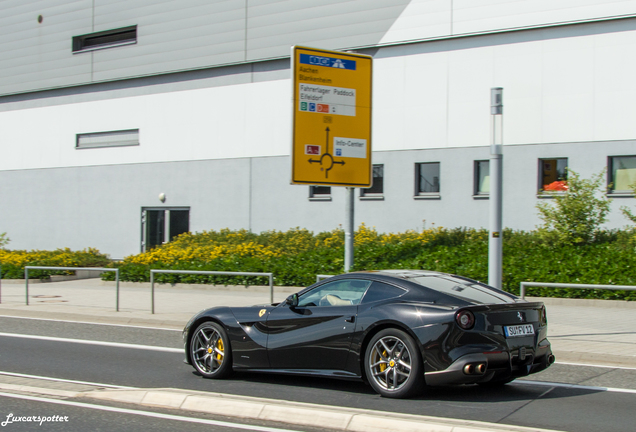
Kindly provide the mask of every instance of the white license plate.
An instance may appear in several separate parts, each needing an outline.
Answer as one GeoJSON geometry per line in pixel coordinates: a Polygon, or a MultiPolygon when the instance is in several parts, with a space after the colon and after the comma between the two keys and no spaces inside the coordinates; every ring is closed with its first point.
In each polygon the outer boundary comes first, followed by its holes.
{"type": "Polygon", "coordinates": [[[534,328],[532,324],[527,324],[523,325],[509,326],[504,326],[505,336],[508,337],[517,337],[529,335],[534,335],[534,328]]]}

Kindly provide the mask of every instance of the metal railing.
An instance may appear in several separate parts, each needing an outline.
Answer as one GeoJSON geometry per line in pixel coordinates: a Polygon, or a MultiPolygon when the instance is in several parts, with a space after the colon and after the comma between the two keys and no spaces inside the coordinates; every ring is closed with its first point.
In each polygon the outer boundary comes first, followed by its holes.
{"type": "Polygon", "coordinates": [[[234,272],[212,271],[199,271],[177,270],[168,270],[150,269],[151,295],[151,313],[155,314],[155,305],[154,282],[154,274],[160,273],[161,274],[183,274],[206,275],[215,275],[238,276],[244,276],[267,277],[269,278],[270,295],[270,303],[274,303],[273,296],[273,273],[243,272],[234,272]]]}
{"type": "Polygon", "coordinates": [[[119,312],[119,269],[109,268],[85,267],[65,267],[43,266],[25,266],[25,277],[26,299],[26,305],[29,305],[29,270],[52,270],[59,271],[57,270],[72,271],[83,270],[107,272],[108,271],[116,273],[116,311],[119,312]]]}
{"type": "Polygon", "coordinates": [[[316,282],[318,282],[322,280],[322,279],[326,279],[334,276],[336,275],[327,275],[320,274],[316,275],[316,282]]]}
{"type": "Polygon", "coordinates": [[[584,284],[551,283],[533,282],[520,282],[520,297],[524,300],[525,296],[526,287],[536,287],[559,288],[589,289],[621,290],[622,291],[636,291],[636,286],[608,285],[584,284]]]}

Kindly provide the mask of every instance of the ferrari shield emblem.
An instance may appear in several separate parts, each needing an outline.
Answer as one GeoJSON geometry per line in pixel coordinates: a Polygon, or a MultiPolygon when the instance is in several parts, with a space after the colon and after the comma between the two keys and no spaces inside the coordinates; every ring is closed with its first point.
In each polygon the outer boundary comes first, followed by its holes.
{"type": "Polygon", "coordinates": [[[266,313],[266,309],[261,309],[259,312],[259,317],[261,317],[266,313]]]}

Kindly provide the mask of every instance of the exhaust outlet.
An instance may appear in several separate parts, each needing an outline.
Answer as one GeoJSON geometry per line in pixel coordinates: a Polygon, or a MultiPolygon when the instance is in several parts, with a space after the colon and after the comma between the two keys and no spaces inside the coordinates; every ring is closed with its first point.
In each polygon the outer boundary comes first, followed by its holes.
{"type": "Polygon", "coordinates": [[[474,365],[472,364],[468,364],[464,366],[463,371],[464,373],[468,375],[472,375],[474,372],[474,365]]]}
{"type": "Polygon", "coordinates": [[[476,372],[479,374],[484,374],[486,371],[486,364],[482,363],[481,363],[476,366],[476,372]]]}

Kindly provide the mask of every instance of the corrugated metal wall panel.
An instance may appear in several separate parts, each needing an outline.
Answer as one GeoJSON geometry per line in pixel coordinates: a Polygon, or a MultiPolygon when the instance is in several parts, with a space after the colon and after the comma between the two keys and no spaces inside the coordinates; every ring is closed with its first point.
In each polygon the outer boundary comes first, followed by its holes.
{"type": "Polygon", "coordinates": [[[380,42],[381,44],[388,43],[397,43],[404,41],[447,36],[452,34],[452,19],[453,15],[452,10],[453,4],[453,0],[413,0],[409,4],[395,21],[380,42]]]}
{"type": "Polygon", "coordinates": [[[18,0],[7,0],[2,2],[3,12],[0,16],[0,94],[14,93],[33,89],[72,85],[90,81],[91,58],[78,58],[71,56],[71,40],[75,28],[90,31],[92,19],[92,0],[85,0],[70,2],[52,0],[26,3],[18,0]],[[43,23],[38,23],[38,15],[43,15],[43,23]]]}
{"type": "Polygon", "coordinates": [[[192,20],[203,18],[214,20],[216,15],[241,10],[244,18],[245,0],[226,0],[222,1],[198,0],[165,0],[161,1],[153,0],[96,0],[95,11],[95,31],[110,28],[118,23],[131,17],[146,19],[151,22],[168,22],[186,18],[192,20]]]}
{"type": "Polygon", "coordinates": [[[305,44],[331,48],[371,45],[379,41],[410,0],[326,0],[311,2],[296,0],[228,0],[222,1],[196,0],[81,0],[69,2],[61,0],[30,1],[8,0],[2,3],[0,58],[1,71],[0,94],[12,94],[32,90],[179,71],[274,57],[287,57],[292,44],[305,44]],[[137,44],[74,54],[71,50],[71,38],[75,36],[124,27],[137,24],[138,35],[137,44]],[[44,23],[37,24],[37,14],[44,14],[44,23]]]}
{"type": "Polygon", "coordinates": [[[502,29],[542,25],[591,19],[636,13],[636,1],[632,0],[489,0],[454,0],[453,7],[453,29],[455,34],[485,32],[502,29]]]}
{"type": "Polygon", "coordinates": [[[251,1],[248,11],[248,33],[247,56],[248,60],[289,55],[290,46],[302,44],[332,49],[365,45],[373,45],[379,42],[382,37],[410,1],[406,0],[395,1],[381,0],[361,1],[357,0],[347,1],[330,0],[319,2],[317,6],[308,7],[306,3],[293,0],[276,1],[258,0],[251,1]]]}
{"type": "Polygon", "coordinates": [[[441,36],[446,33],[485,32],[518,26],[531,26],[570,20],[589,19],[636,11],[636,0],[494,0],[414,0],[179,0],[5,0],[0,3],[0,96],[36,90],[218,66],[227,64],[288,56],[291,45],[305,45],[334,49],[398,42],[404,39],[441,36]],[[76,54],[71,51],[72,37],[132,25],[138,25],[137,44],[76,54]],[[39,14],[44,16],[43,24],[36,21],[39,14]]]}
{"type": "MultiPolygon", "coordinates": [[[[173,71],[200,68],[203,61],[213,64],[225,64],[234,63],[241,60],[237,55],[234,50],[227,54],[219,54],[212,56],[198,56],[200,49],[191,49],[189,50],[175,50],[170,59],[166,61],[164,53],[160,52],[141,56],[135,56],[126,62],[126,76],[140,76],[147,75],[153,72],[147,64],[151,64],[159,72],[173,71]]],[[[115,59],[111,62],[100,62],[99,69],[96,68],[93,74],[94,81],[101,81],[121,78],[122,74],[121,60],[115,59]]]]}
{"type": "Polygon", "coordinates": [[[138,25],[138,44],[129,47],[99,51],[94,53],[94,69],[93,80],[98,81],[196,68],[222,64],[240,62],[244,60],[245,34],[245,19],[244,0],[232,0],[217,2],[193,0],[186,2],[163,1],[165,2],[139,1],[144,7],[127,8],[117,2],[100,2],[96,10],[96,31],[132,24],[138,25]]]}

